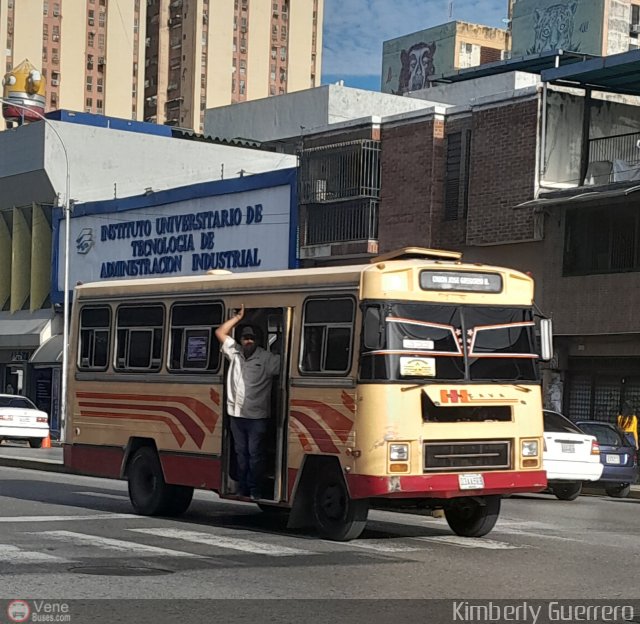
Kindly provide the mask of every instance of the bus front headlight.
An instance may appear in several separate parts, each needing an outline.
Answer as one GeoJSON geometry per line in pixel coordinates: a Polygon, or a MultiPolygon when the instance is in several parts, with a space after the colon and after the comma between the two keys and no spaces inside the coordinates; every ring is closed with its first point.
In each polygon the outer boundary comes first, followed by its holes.
{"type": "Polygon", "coordinates": [[[539,452],[539,444],[538,440],[521,440],[521,453],[522,457],[534,457],[538,456],[539,452]]]}
{"type": "Polygon", "coordinates": [[[408,461],[409,455],[409,448],[408,444],[389,444],[389,457],[390,461],[408,461]]]}

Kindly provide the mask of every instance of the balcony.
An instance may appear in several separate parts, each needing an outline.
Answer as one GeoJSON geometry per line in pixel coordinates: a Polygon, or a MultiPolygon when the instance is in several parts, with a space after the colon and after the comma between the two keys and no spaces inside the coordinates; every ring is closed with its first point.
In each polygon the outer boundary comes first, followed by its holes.
{"type": "Polygon", "coordinates": [[[379,163],[380,149],[379,141],[365,139],[303,150],[299,152],[299,200],[301,204],[331,202],[360,197],[378,198],[380,187],[380,167],[379,163]]]}
{"type": "Polygon", "coordinates": [[[327,205],[319,204],[302,206],[300,218],[300,247],[338,243],[354,242],[376,240],[378,235],[378,201],[370,199],[360,199],[339,204],[327,205]]]}
{"type": "Polygon", "coordinates": [[[358,140],[300,150],[299,155],[298,193],[300,216],[299,236],[300,258],[304,260],[313,260],[343,257],[360,257],[377,253],[378,213],[380,182],[380,141],[362,139],[358,140]]]}
{"type": "Polygon", "coordinates": [[[613,135],[589,140],[589,158],[586,177],[584,181],[584,185],[599,185],[636,180],[640,180],[640,132],[613,135]]]}

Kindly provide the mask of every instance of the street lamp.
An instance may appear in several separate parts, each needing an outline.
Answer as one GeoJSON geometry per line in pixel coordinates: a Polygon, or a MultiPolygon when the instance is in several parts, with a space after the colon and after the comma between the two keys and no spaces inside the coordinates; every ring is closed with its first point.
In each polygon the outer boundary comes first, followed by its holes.
{"type": "Polygon", "coordinates": [[[60,414],[60,441],[64,443],[66,439],[68,369],[69,333],[69,254],[70,232],[70,211],[71,207],[70,190],[71,185],[69,160],[65,143],[53,124],[42,114],[31,107],[16,103],[0,96],[0,103],[21,109],[33,114],[43,121],[52,131],[58,139],[62,148],[65,160],[66,171],[65,188],[65,197],[62,206],[65,224],[64,239],[64,281],[63,326],[63,339],[60,414]]]}

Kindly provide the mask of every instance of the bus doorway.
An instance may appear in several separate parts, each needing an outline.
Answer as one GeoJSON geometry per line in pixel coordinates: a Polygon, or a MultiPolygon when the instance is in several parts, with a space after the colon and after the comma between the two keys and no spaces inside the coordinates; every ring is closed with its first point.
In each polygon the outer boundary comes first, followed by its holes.
{"type": "MultiPolygon", "coordinates": [[[[287,411],[288,399],[288,378],[290,343],[291,308],[245,308],[244,318],[234,329],[233,337],[239,344],[241,331],[247,326],[251,326],[255,331],[257,345],[269,352],[280,356],[279,372],[272,380],[269,402],[266,434],[263,441],[264,458],[262,477],[260,481],[260,500],[276,503],[286,499],[287,481],[286,457],[288,417],[287,411]]],[[[232,416],[227,412],[227,380],[229,372],[229,361],[225,365],[223,433],[222,444],[222,468],[221,495],[230,497],[239,496],[238,469],[237,457],[230,425],[232,416]]],[[[233,316],[237,310],[230,310],[229,317],[233,316]]]]}

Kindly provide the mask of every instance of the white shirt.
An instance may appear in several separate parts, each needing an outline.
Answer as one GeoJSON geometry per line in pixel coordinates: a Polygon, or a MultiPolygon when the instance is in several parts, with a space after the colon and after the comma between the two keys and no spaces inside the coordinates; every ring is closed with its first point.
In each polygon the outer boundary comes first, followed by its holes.
{"type": "Polygon", "coordinates": [[[252,355],[246,360],[243,354],[242,348],[232,337],[227,336],[221,348],[223,353],[230,362],[230,368],[227,379],[227,409],[230,416],[254,419],[269,418],[272,378],[279,373],[280,365],[280,356],[269,352],[258,346],[252,355]]]}

